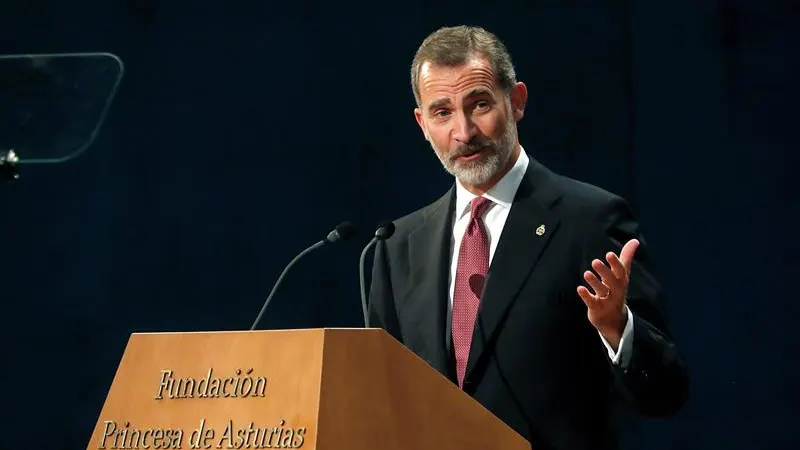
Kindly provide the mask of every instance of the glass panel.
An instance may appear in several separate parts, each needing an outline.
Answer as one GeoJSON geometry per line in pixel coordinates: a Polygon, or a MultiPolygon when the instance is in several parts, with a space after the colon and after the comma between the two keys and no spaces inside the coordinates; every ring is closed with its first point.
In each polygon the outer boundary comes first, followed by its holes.
{"type": "Polygon", "coordinates": [[[9,159],[10,151],[18,158],[18,163],[60,163],[78,156],[92,144],[105,118],[124,71],[122,61],[114,55],[105,53],[73,53],[69,54],[0,55],[0,159],[9,159]]]}

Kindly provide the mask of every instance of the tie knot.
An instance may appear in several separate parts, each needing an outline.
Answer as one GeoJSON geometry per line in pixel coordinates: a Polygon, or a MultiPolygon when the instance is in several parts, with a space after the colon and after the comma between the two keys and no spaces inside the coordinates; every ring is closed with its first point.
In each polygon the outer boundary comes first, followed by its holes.
{"type": "Polygon", "coordinates": [[[482,197],[477,197],[471,201],[471,214],[473,219],[480,219],[484,213],[491,205],[492,201],[486,198],[482,197]]]}

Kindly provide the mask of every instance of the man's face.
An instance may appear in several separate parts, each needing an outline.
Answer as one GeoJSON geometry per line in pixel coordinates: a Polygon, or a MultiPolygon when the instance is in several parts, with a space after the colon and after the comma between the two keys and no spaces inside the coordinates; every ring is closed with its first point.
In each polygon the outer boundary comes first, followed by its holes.
{"type": "Polygon", "coordinates": [[[420,107],[415,110],[415,116],[424,134],[447,171],[467,186],[482,186],[496,182],[499,175],[507,169],[512,155],[516,154],[517,134],[516,123],[521,117],[526,94],[524,85],[519,82],[510,98],[497,86],[491,64],[486,58],[475,56],[462,66],[452,67],[431,66],[428,62],[421,67],[419,79],[420,107]]]}

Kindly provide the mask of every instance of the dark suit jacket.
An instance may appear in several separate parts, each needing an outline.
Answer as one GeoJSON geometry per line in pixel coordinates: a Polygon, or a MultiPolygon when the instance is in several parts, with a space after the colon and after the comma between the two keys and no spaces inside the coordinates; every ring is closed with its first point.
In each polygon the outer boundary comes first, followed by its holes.
{"type": "MultiPolygon", "coordinates": [[[[611,421],[613,403],[622,398],[645,416],[663,416],[675,413],[688,398],[687,372],[669,335],[662,311],[662,293],[650,267],[647,250],[626,201],[601,189],[553,173],[531,158],[499,241],[485,285],[465,379],[464,390],[532,443],[534,450],[559,449],[568,450],[618,448],[618,434],[611,421]],[[636,236],[640,241],[632,271],[627,303],[634,316],[632,357],[626,371],[613,365],[598,334],[588,320],[586,307],[576,292],[593,258],[603,259],[607,251],[619,252],[626,241],[636,236]],[[534,231],[542,224],[546,231],[540,236],[534,231]]],[[[395,235],[376,247],[370,294],[370,326],[382,327],[450,380],[456,380],[447,320],[449,261],[455,199],[455,188],[433,203],[396,221],[395,235]]]]}

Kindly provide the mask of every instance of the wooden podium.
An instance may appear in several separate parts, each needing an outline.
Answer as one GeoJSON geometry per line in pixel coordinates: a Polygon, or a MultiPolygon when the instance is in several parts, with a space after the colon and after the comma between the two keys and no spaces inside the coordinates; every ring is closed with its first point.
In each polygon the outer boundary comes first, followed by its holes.
{"type": "Polygon", "coordinates": [[[427,450],[529,450],[528,442],[382,329],[311,329],[307,330],[133,334],[128,343],[87,449],[232,449],[301,448],[327,450],[427,450]]]}

